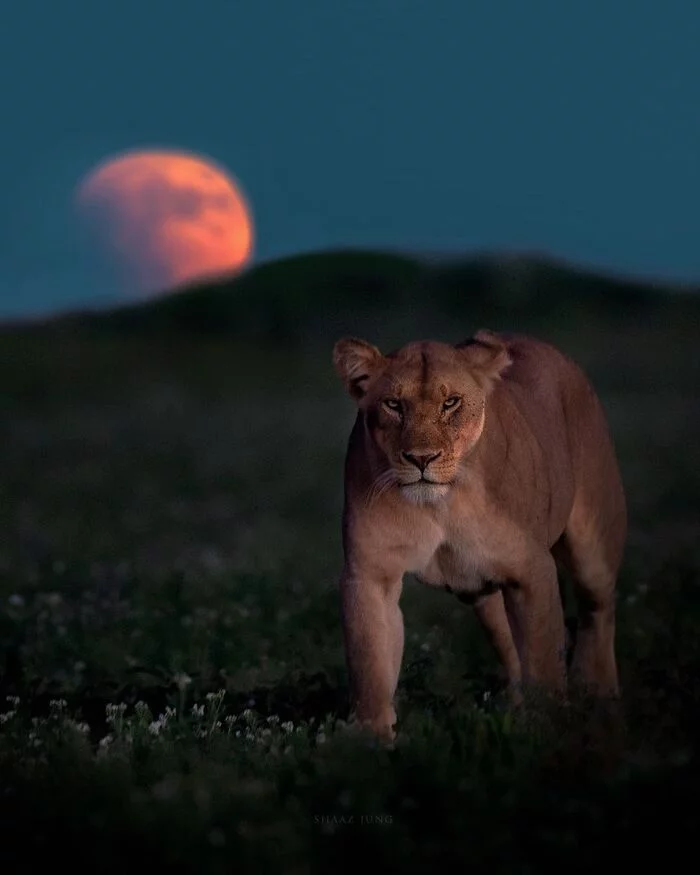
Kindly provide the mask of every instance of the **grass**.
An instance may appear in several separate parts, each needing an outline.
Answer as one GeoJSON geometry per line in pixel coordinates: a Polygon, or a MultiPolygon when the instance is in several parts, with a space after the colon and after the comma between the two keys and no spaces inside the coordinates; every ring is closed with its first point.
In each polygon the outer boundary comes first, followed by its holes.
{"type": "Polygon", "coordinates": [[[700,789],[696,738],[700,736],[700,602],[697,500],[700,474],[696,303],[691,299],[625,300],[623,312],[562,293],[547,307],[506,306],[495,295],[473,294],[457,316],[454,278],[448,298],[366,303],[352,314],[305,289],[300,265],[294,282],[318,307],[301,306],[283,342],[274,324],[263,323],[249,336],[165,327],[156,320],[146,332],[136,322],[116,328],[93,320],[9,331],[0,336],[0,387],[2,391],[0,479],[0,823],[3,872],[31,872],[60,853],[74,869],[115,873],[141,859],[179,873],[354,871],[372,861],[388,872],[419,872],[440,866],[530,873],[555,864],[583,873],[617,850],[628,863],[646,859],[655,847],[694,842],[700,789]],[[335,586],[342,558],[339,533],[343,453],[354,411],[329,366],[334,337],[364,328],[382,345],[429,335],[457,340],[482,325],[528,329],[561,344],[588,368],[608,410],[628,493],[631,522],[627,555],[619,583],[618,652],[624,690],[622,727],[611,728],[582,700],[539,720],[516,717],[500,704],[495,661],[470,611],[452,598],[407,580],[402,601],[408,632],[399,694],[400,736],[395,750],[383,750],[348,728],[345,677],[335,586]]]}

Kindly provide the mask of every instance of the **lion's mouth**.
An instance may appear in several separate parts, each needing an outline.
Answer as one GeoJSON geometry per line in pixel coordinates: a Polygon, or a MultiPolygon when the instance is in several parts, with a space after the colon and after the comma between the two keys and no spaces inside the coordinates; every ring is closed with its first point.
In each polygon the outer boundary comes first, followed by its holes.
{"type": "Polygon", "coordinates": [[[430,477],[421,476],[411,481],[402,481],[400,484],[401,487],[410,487],[418,484],[422,484],[434,486],[448,486],[452,485],[451,481],[442,481],[429,478],[430,477]]]}
{"type": "Polygon", "coordinates": [[[400,483],[401,494],[410,501],[417,504],[425,504],[434,502],[446,496],[450,488],[450,483],[431,480],[424,477],[420,477],[413,481],[405,483],[400,483]]]}

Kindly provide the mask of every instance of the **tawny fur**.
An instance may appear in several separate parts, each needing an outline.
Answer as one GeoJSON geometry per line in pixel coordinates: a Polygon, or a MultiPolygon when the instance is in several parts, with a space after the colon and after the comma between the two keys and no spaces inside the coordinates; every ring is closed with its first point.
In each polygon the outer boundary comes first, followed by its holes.
{"type": "Polygon", "coordinates": [[[563,693],[566,686],[564,621],[555,560],[565,563],[574,580],[579,610],[579,629],[571,670],[573,679],[602,695],[618,695],[618,680],[615,653],[615,586],[626,537],[625,498],[616,458],[601,404],[582,370],[553,346],[525,336],[499,335],[484,330],[458,346],[429,341],[412,343],[387,356],[365,341],[347,338],[335,343],[333,363],[359,408],[346,455],[343,524],[344,566],[340,583],[343,630],[354,715],[381,736],[393,739],[396,720],[394,699],[403,653],[404,626],[399,601],[404,573],[473,601],[475,611],[495,648],[517,702],[523,684],[563,693]]]}

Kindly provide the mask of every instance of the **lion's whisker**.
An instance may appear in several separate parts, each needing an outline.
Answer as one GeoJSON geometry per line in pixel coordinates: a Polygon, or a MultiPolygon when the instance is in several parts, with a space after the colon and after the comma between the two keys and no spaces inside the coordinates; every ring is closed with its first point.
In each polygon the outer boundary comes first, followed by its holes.
{"type": "Polygon", "coordinates": [[[379,474],[375,479],[367,494],[366,501],[366,505],[369,506],[387,492],[396,481],[395,473],[391,469],[387,469],[379,474]]]}

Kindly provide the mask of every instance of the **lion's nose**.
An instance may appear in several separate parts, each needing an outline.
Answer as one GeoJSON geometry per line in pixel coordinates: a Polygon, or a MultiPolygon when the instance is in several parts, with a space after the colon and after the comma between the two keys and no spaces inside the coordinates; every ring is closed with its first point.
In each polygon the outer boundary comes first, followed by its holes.
{"type": "Polygon", "coordinates": [[[429,464],[440,456],[442,452],[430,453],[426,453],[408,452],[402,451],[402,457],[407,461],[419,468],[419,470],[423,473],[429,464]]]}

